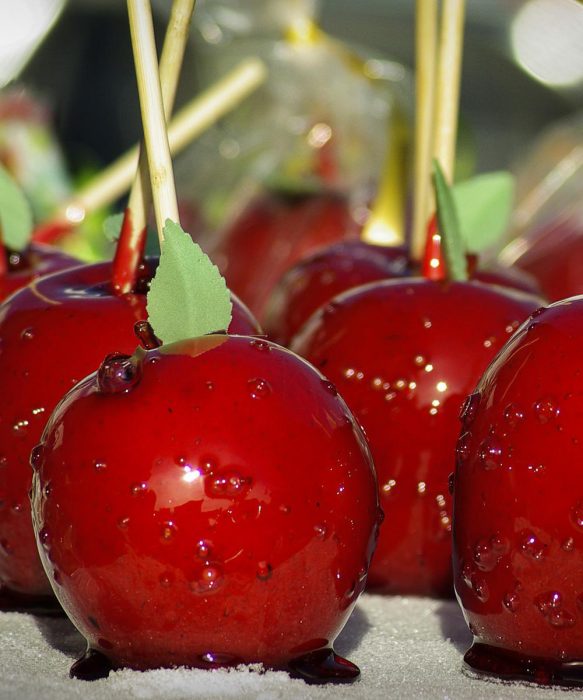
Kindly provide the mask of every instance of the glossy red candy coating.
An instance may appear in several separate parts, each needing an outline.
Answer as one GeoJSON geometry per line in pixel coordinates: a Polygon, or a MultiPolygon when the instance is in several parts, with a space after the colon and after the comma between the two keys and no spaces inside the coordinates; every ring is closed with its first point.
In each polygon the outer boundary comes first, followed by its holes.
{"type": "MultiPolygon", "coordinates": [[[[147,318],[144,293],[118,297],[112,294],[108,280],[111,264],[104,263],[79,267],[40,279],[11,296],[0,308],[0,384],[2,395],[0,406],[0,584],[12,590],[36,596],[46,594],[51,590],[38,559],[31,526],[28,493],[32,476],[29,461],[32,448],[37,444],[49,415],[65,392],[98,366],[106,354],[114,351],[132,353],[138,343],[133,328],[135,321],[147,318]]],[[[254,333],[258,330],[245,308],[235,300],[232,328],[236,332],[254,333]]],[[[155,262],[150,262],[146,277],[154,272],[155,262]]],[[[148,280],[143,279],[143,292],[148,280]]]]}
{"type": "Polygon", "coordinates": [[[33,513],[42,559],[62,606],[93,648],[103,652],[115,666],[138,668],[179,665],[208,666],[211,658],[226,664],[260,661],[276,668],[307,652],[330,646],[363,590],[379,519],[376,479],[364,437],[332,385],[297,356],[263,340],[237,336],[208,336],[148,351],[136,350],[117,389],[98,377],[111,372],[104,366],[73,389],[52,415],[38,452],[33,489],[33,513]]]}
{"type": "MultiPolygon", "coordinates": [[[[380,280],[416,275],[416,267],[409,258],[405,246],[378,246],[359,240],[352,240],[334,244],[298,262],[285,273],[273,290],[267,309],[264,326],[270,338],[279,343],[286,345],[313,313],[335,296],[361,285],[380,280]]],[[[498,266],[475,270],[476,256],[468,256],[471,278],[483,282],[537,294],[541,292],[534,279],[528,274],[517,269],[508,269],[498,266]]]]}
{"type": "Polygon", "coordinates": [[[524,271],[517,268],[506,268],[500,265],[493,265],[486,268],[478,268],[470,274],[471,279],[488,284],[494,284],[511,289],[522,291],[539,296],[543,294],[541,287],[533,276],[524,271]]]}
{"type": "Polygon", "coordinates": [[[81,265],[80,261],[55,248],[37,243],[29,245],[23,253],[14,253],[9,257],[8,273],[0,278],[0,300],[29,283],[34,279],[63,270],[81,265]]]}
{"type": "Polygon", "coordinates": [[[583,230],[580,217],[567,213],[554,221],[546,222],[537,229],[526,234],[521,240],[523,251],[515,260],[515,267],[532,275],[539,283],[545,294],[552,302],[583,293],[583,230]]]}
{"type": "Polygon", "coordinates": [[[344,196],[331,192],[307,193],[294,194],[269,192],[252,201],[237,219],[222,233],[217,247],[211,249],[210,254],[225,276],[229,288],[243,300],[260,320],[271,291],[284,272],[296,262],[317,249],[351,236],[356,236],[359,228],[351,215],[348,201],[344,196]]]}
{"type": "Polygon", "coordinates": [[[583,334],[583,297],[560,302],[536,314],[524,324],[485,372],[477,387],[466,402],[462,416],[454,494],[454,559],[456,592],[476,642],[528,657],[563,663],[583,660],[583,430],[583,379],[581,353],[583,334]]]}
{"type": "Polygon", "coordinates": [[[269,338],[285,346],[317,309],[338,294],[353,288],[370,282],[408,275],[409,260],[405,248],[372,245],[358,240],[337,243],[301,260],[284,274],[273,291],[268,306],[264,325],[269,338]]]}
{"type": "Polygon", "coordinates": [[[451,500],[448,491],[448,476],[453,470],[460,406],[498,350],[528,314],[539,306],[539,298],[474,282],[439,283],[417,278],[373,283],[339,296],[312,317],[291,344],[292,349],[305,357],[334,382],[365,431],[377,470],[382,508],[386,516],[369,576],[369,587],[386,593],[444,596],[451,595],[451,500]]]}

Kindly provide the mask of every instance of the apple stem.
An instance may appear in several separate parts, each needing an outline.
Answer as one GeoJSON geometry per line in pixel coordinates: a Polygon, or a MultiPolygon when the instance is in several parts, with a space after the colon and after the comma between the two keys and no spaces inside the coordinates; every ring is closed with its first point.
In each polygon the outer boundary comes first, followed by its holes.
{"type": "MultiPolygon", "coordinates": [[[[112,271],[112,287],[117,296],[131,292],[135,287],[139,265],[143,257],[147,238],[147,221],[150,202],[150,194],[148,184],[148,165],[145,151],[141,146],[137,171],[126,208],[120,236],[116,247],[112,271]]],[[[174,0],[162,50],[159,67],[160,81],[166,118],[169,119],[173,109],[178,83],[188,38],[195,0],[174,0]]]]}
{"type": "Polygon", "coordinates": [[[437,52],[438,18],[438,0],[416,0],[416,38],[415,42],[416,62],[416,81],[415,85],[416,103],[415,131],[414,181],[413,224],[412,228],[411,259],[418,261],[422,260],[427,238],[427,226],[431,186],[432,138],[432,134],[435,106],[435,69],[437,52]]]}
{"type": "Polygon", "coordinates": [[[152,327],[148,321],[143,320],[137,322],[134,326],[134,332],[144,349],[149,350],[160,347],[162,344],[159,338],[155,334],[152,327]]]}
{"type": "MultiPolygon", "coordinates": [[[[204,91],[176,113],[169,125],[168,136],[172,155],[179,152],[227,113],[231,111],[264,82],[267,76],[266,66],[258,58],[251,58],[243,61],[216,83],[204,91]]],[[[124,195],[136,174],[139,146],[136,145],[93,178],[70,199],[61,205],[55,215],[46,223],[37,227],[32,238],[38,242],[51,243],[61,237],[81,223],[89,213],[109,205],[124,195]]]]}
{"type": "Polygon", "coordinates": [[[361,240],[368,243],[387,246],[397,246],[405,244],[405,187],[407,180],[406,169],[408,146],[408,136],[405,120],[398,106],[394,106],[391,113],[386,153],[377,193],[372,208],[371,213],[361,233],[361,240]]]}

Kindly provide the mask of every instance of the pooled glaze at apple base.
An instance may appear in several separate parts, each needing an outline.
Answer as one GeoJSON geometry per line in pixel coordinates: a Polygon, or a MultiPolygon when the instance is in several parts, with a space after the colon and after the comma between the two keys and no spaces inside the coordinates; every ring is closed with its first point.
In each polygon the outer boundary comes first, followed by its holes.
{"type": "Polygon", "coordinates": [[[298,657],[330,647],[364,587],[380,516],[374,471],[364,436],[333,386],[299,357],[262,339],[213,335],[105,361],[99,370],[76,386],[54,412],[34,456],[33,513],[43,563],[59,600],[92,649],[108,657],[114,667],[147,668],[182,665],[208,667],[258,661],[279,669],[298,657]]]}
{"type": "Polygon", "coordinates": [[[372,283],[342,294],[317,311],[291,342],[291,349],[310,361],[334,383],[366,432],[378,475],[381,504],[386,516],[368,578],[371,589],[390,594],[449,596],[453,595],[451,567],[451,501],[447,480],[453,469],[460,406],[496,353],[527,315],[542,304],[541,298],[479,282],[434,282],[419,278],[372,283]]]}
{"type": "Polygon", "coordinates": [[[509,678],[526,678],[540,682],[583,682],[581,667],[583,660],[583,473],[580,468],[583,458],[583,370],[580,345],[583,339],[583,297],[579,296],[540,310],[527,320],[494,360],[465,403],[458,447],[454,491],[454,571],[456,592],[475,642],[465,659],[473,668],[509,678]]]}
{"type": "MultiPolygon", "coordinates": [[[[37,444],[48,417],[65,392],[99,365],[105,355],[113,351],[131,353],[138,343],[133,328],[136,321],[147,318],[145,293],[158,261],[150,259],[142,268],[137,293],[116,297],[110,289],[111,263],[87,265],[39,279],[15,293],[0,306],[0,383],[3,399],[0,406],[0,582],[3,588],[32,598],[52,593],[39,561],[32,531],[28,501],[31,478],[29,459],[32,448],[37,444]]],[[[261,332],[249,311],[237,300],[233,299],[233,320],[229,331],[250,334],[261,332]]]]}

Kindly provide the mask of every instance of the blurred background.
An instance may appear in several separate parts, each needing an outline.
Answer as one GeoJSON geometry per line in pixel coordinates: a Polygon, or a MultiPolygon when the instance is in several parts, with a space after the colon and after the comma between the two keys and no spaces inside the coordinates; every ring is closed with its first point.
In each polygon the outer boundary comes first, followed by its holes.
{"type": "MultiPolygon", "coordinates": [[[[247,222],[242,214],[259,192],[297,194],[316,189],[343,195],[355,226],[363,226],[389,154],[393,156],[394,217],[405,230],[409,227],[411,138],[413,120],[414,0],[198,0],[177,100],[177,109],[246,56],[258,55],[269,65],[269,82],[176,159],[176,175],[184,225],[226,270],[229,255],[220,246],[233,235],[231,222],[243,222],[239,228],[253,227],[262,207],[247,222]]],[[[515,216],[503,243],[488,254],[512,266],[531,245],[531,232],[556,214],[557,206],[580,207],[570,215],[581,249],[575,276],[583,292],[583,184],[583,6],[576,0],[468,0],[456,177],[461,180],[474,173],[509,168],[518,175],[515,216]],[[509,253],[501,249],[516,240],[509,253]]],[[[0,0],[0,84],[5,85],[0,103],[0,159],[24,182],[33,201],[37,220],[43,220],[65,196],[140,139],[141,129],[125,2],[116,0],[0,0]],[[44,135],[23,136],[15,120],[21,117],[45,128],[44,135]]],[[[72,237],[65,248],[89,261],[112,254],[100,230],[103,217],[123,203],[117,202],[86,229],[87,237],[72,237]]],[[[170,0],[153,0],[157,36],[161,45],[171,4],[170,0]]],[[[288,264],[310,248],[298,246],[291,255],[280,253],[288,264]]],[[[286,204],[279,213],[287,222],[286,204]]],[[[292,247],[288,229],[284,244],[292,247]]],[[[574,259],[570,247],[565,258],[574,259]]]]}
{"type": "MultiPolygon", "coordinates": [[[[461,112],[475,142],[478,169],[505,167],[518,157],[545,125],[580,109],[583,99],[583,18],[577,0],[468,0],[461,112]]],[[[57,131],[73,164],[89,158],[107,162],[138,138],[139,126],[133,68],[128,38],[125,4],[120,0],[68,0],[58,21],[21,76],[21,81],[48,99],[54,111],[57,131]]],[[[410,0],[323,0],[319,5],[321,26],[330,34],[378,53],[410,69],[413,65],[413,22],[414,2],[410,0]]],[[[214,2],[199,0],[191,49],[182,83],[181,99],[195,92],[198,85],[197,54],[209,46],[225,44],[252,30],[237,26],[213,35],[208,26],[209,9],[257,5],[257,13],[262,17],[265,3],[214,2]],[[202,17],[206,20],[205,37],[200,33],[202,17]]],[[[161,37],[170,0],[159,0],[155,7],[161,37]]],[[[275,24],[256,25],[256,35],[275,34],[275,24]]]]}

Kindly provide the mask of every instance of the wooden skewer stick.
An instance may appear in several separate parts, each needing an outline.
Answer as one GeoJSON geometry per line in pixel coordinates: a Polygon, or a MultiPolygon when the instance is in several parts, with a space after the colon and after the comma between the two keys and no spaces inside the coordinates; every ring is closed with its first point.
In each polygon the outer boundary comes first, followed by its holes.
{"type": "Polygon", "coordinates": [[[447,181],[453,183],[454,173],[461,79],[465,9],[466,0],[444,0],[442,11],[437,81],[436,106],[434,144],[434,156],[439,162],[447,181]]]}
{"type": "MultiPolygon", "coordinates": [[[[213,85],[191,101],[177,113],[169,124],[168,137],[172,155],[178,153],[185,147],[227,113],[231,111],[264,82],[267,76],[265,64],[255,57],[244,61],[213,85]]],[[[35,241],[48,242],[81,223],[88,214],[114,202],[126,193],[136,172],[138,157],[138,146],[136,145],[90,181],[69,200],[62,204],[50,222],[38,228],[34,236],[35,241]]]]}
{"type": "Polygon", "coordinates": [[[179,224],[179,216],[175,186],[160,83],[151,9],[149,0],[127,0],[130,25],[130,30],[136,74],[145,144],[149,169],[153,203],[159,240],[162,246],[164,225],[167,218],[179,224]]]}
{"type": "MultiPolygon", "coordinates": [[[[195,0],[174,0],[160,60],[159,72],[165,113],[168,121],[173,109],[184,54],[189,35],[189,31],[195,0]]],[[[130,194],[128,205],[135,220],[134,230],[140,226],[140,230],[146,226],[146,217],[149,198],[143,190],[142,183],[147,181],[147,159],[143,149],[141,149],[138,170],[141,170],[142,177],[138,174],[135,179],[130,194]]]]}
{"type": "Polygon", "coordinates": [[[417,0],[416,9],[416,96],[414,188],[413,222],[411,252],[412,259],[418,261],[422,259],[425,247],[431,185],[431,165],[433,149],[433,128],[435,108],[435,83],[437,48],[438,4],[437,0],[417,0]]]}
{"type": "MultiPolygon", "coordinates": [[[[119,239],[116,248],[112,272],[112,288],[118,294],[122,295],[130,292],[134,289],[138,272],[138,268],[143,256],[146,242],[148,213],[151,200],[148,184],[148,164],[145,150],[141,147],[137,172],[130,194],[119,239]]],[[[184,55],[187,43],[195,0],[174,0],[161,55],[159,70],[163,102],[167,121],[172,112],[184,55]]]]}

